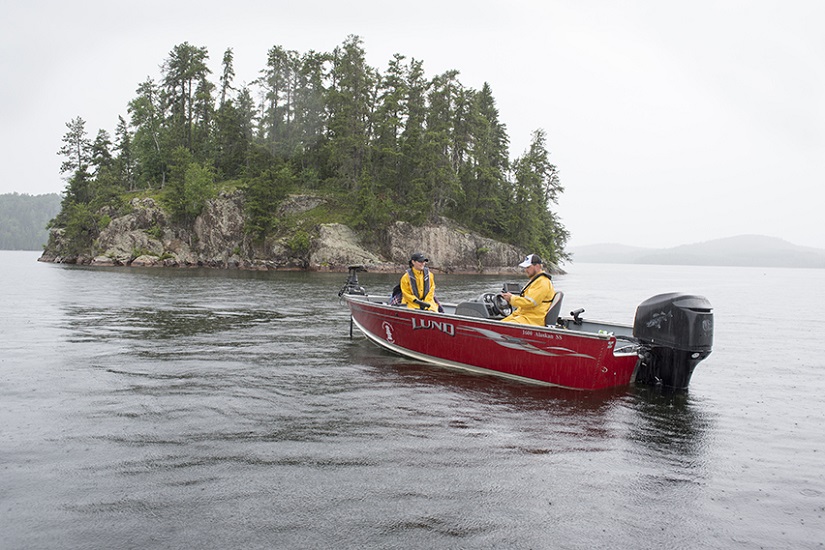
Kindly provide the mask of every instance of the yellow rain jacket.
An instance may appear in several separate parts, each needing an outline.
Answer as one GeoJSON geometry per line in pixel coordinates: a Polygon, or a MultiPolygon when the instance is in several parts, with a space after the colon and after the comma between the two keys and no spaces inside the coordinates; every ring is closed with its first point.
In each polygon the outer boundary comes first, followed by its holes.
{"type": "Polygon", "coordinates": [[[412,268],[408,269],[401,278],[400,283],[402,294],[402,303],[412,309],[426,309],[437,312],[438,306],[434,299],[435,287],[434,279],[428,268],[425,267],[423,271],[412,268]],[[430,308],[423,308],[414,302],[417,299],[430,304],[430,308]],[[411,275],[414,275],[414,279],[411,279],[411,275]]]}
{"type": "Polygon", "coordinates": [[[520,295],[511,297],[510,305],[515,308],[512,314],[504,318],[502,321],[533,325],[545,326],[545,317],[556,294],[550,277],[546,272],[541,272],[532,278],[525,286],[520,295]]]}

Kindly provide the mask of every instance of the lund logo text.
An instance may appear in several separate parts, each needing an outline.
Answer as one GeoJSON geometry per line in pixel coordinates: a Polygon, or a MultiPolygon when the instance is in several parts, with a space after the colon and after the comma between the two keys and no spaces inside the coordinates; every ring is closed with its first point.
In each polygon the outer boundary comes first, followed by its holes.
{"type": "Polygon", "coordinates": [[[425,319],[412,318],[412,330],[427,329],[440,331],[450,336],[455,336],[455,328],[453,324],[445,322],[425,319]]]}

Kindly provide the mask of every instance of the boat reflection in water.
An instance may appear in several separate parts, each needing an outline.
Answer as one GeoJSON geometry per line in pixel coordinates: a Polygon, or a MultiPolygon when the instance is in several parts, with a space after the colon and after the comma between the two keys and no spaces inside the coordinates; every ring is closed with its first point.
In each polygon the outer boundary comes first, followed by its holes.
{"type": "MultiPolygon", "coordinates": [[[[348,364],[367,366],[372,390],[392,392],[393,399],[373,406],[386,409],[383,416],[401,419],[392,430],[409,428],[408,436],[440,438],[445,429],[458,430],[462,435],[500,440],[503,433],[512,450],[529,454],[604,453],[604,458],[594,459],[598,465],[603,459],[617,469],[622,462],[635,464],[628,470],[644,477],[646,469],[665,462],[672,478],[694,479],[704,467],[707,436],[714,423],[707,410],[687,393],[663,387],[641,386],[614,387],[586,392],[557,387],[504,380],[492,385],[489,377],[467,375],[461,371],[444,369],[383,353],[374,348],[355,344],[348,349],[348,364]]],[[[662,483],[661,476],[657,475],[651,482],[662,483]]],[[[460,444],[443,442],[446,447],[460,444]]],[[[402,437],[395,433],[389,438],[402,437]]]]}

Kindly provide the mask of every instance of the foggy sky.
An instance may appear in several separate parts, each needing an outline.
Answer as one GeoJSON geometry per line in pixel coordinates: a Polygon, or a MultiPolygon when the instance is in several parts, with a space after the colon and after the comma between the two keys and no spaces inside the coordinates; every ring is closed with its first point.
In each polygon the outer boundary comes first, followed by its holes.
{"type": "Polygon", "coordinates": [[[394,52],[423,61],[427,78],[455,68],[463,85],[477,89],[488,81],[511,139],[511,158],[525,152],[532,130],[544,128],[552,162],[558,167],[564,191],[555,210],[571,234],[571,246],[610,242],[641,246],[668,247],[743,234],[770,235],[801,245],[825,248],[822,216],[825,139],[825,2],[814,0],[753,1],[705,0],[689,2],[581,0],[479,1],[284,1],[182,2],[43,1],[5,2],[0,9],[0,85],[2,170],[0,192],[39,194],[63,191],[58,151],[69,120],[80,115],[92,139],[101,127],[113,135],[119,114],[128,120],[126,107],[140,82],[160,76],[160,66],[175,45],[185,42],[208,49],[215,84],[225,48],[233,48],[237,84],[252,82],[265,65],[267,51],[276,44],[296,51],[330,51],[352,34],[361,36],[369,64],[383,71],[394,52]]]}

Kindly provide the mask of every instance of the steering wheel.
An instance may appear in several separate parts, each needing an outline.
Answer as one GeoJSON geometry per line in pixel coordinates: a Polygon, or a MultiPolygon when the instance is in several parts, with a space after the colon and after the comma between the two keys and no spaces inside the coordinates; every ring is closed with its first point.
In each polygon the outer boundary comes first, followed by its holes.
{"type": "Polygon", "coordinates": [[[502,294],[496,294],[493,298],[491,303],[493,311],[496,315],[507,316],[512,313],[512,308],[503,296],[502,294]]]}

